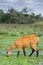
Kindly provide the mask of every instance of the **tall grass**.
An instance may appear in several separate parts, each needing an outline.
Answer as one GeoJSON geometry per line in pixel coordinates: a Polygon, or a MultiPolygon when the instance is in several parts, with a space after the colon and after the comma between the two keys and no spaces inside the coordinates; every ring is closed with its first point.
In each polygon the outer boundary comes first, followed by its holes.
{"type": "Polygon", "coordinates": [[[17,24],[0,24],[0,35],[9,35],[14,36],[21,35],[25,35],[36,34],[38,36],[43,36],[43,25],[42,27],[43,24],[39,23],[41,24],[36,24],[38,23],[34,24],[29,24],[31,25],[27,24],[28,25],[24,24],[19,24],[21,25],[17,24]]]}

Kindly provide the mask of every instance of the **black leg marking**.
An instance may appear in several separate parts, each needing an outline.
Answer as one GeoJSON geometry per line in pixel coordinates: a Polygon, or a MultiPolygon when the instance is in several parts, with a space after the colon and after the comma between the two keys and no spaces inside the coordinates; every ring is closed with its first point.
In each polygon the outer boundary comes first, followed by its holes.
{"type": "Polygon", "coordinates": [[[25,48],[23,48],[23,51],[25,57],[26,55],[25,48]]]}
{"type": "Polygon", "coordinates": [[[9,57],[8,54],[7,57],[9,57]]]}
{"type": "Polygon", "coordinates": [[[37,56],[38,58],[39,51],[37,49],[36,54],[37,52],[37,56]]]}
{"type": "Polygon", "coordinates": [[[30,55],[28,56],[31,56],[33,54],[35,50],[33,48],[32,51],[30,55]]]}
{"type": "Polygon", "coordinates": [[[18,50],[17,55],[18,58],[20,52],[18,50]]]}

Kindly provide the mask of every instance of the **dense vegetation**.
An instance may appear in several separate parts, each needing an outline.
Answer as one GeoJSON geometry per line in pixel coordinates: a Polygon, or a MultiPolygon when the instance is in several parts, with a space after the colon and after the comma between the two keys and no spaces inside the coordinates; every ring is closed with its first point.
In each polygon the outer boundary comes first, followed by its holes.
{"type": "MultiPolygon", "coordinates": [[[[0,9],[0,23],[13,23],[20,24],[24,24],[35,23],[37,21],[38,22],[39,21],[43,21],[43,16],[42,18],[41,14],[35,15],[35,13],[28,14],[29,11],[27,11],[27,8],[25,8],[21,11],[19,12],[16,10],[12,8],[10,9],[8,9],[7,13],[4,13],[4,11],[0,9]]],[[[31,11],[31,10],[30,9],[30,11],[31,11]]]]}

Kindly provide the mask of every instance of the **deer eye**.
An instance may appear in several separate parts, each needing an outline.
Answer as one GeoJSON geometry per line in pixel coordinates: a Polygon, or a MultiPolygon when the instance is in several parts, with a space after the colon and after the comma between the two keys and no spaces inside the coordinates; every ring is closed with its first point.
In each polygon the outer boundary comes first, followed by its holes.
{"type": "Polygon", "coordinates": [[[7,53],[8,55],[8,52],[7,53]]]}

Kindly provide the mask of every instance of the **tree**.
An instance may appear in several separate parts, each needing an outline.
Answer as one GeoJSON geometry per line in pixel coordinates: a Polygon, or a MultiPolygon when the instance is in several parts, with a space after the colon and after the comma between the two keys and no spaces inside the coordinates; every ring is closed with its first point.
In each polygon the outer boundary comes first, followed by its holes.
{"type": "Polygon", "coordinates": [[[30,16],[35,17],[35,14],[33,13],[30,14],[32,15],[30,16]]]}
{"type": "Polygon", "coordinates": [[[15,9],[11,8],[9,10],[8,8],[8,13],[16,13],[17,11],[15,9]]]}
{"type": "Polygon", "coordinates": [[[3,14],[3,16],[1,18],[1,22],[4,23],[10,23],[10,14],[6,13],[7,14],[3,14]]]}
{"type": "Polygon", "coordinates": [[[28,12],[34,11],[30,8],[26,7],[22,9],[24,10],[20,11],[24,14],[28,14],[28,12]]]}
{"type": "Polygon", "coordinates": [[[1,22],[1,18],[4,13],[3,10],[0,9],[0,24],[1,22]]]}
{"type": "Polygon", "coordinates": [[[41,18],[41,14],[39,14],[35,16],[37,20],[38,19],[41,18]]]}
{"type": "Polygon", "coordinates": [[[20,11],[25,14],[28,12],[28,8],[26,7],[22,9],[24,10],[20,11]]]}
{"type": "Polygon", "coordinates": [[[41,12],[39,15],[39,19],[41,16],[41,12]]]}
{"type": "Polygon", "coordinates": [[[0,15],[2,15],[4,13],[3,10],[0,9],[0,15]]]}

